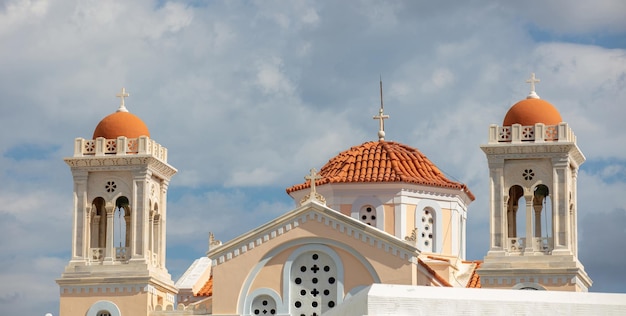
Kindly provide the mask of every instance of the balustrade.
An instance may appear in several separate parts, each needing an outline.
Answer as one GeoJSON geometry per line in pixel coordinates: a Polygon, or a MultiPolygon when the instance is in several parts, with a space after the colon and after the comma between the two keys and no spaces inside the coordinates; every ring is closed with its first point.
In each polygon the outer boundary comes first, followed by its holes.
{"type": "Polygon", "coordinates": [[[524,237],[515,237],[513,238],[509,238],[509,252],[516,253],[521,253],[524,251],[526,243],[526,238],[524,237]]]}
{"type": "Polygon", "coordinates": [[[564,141],[571,142],[575,141],[575,136],[567,124],[568,123],[561,123],[558,125],[545,125],[541,123],[538,123],[532,126],[523,126],[518,124],[514,124],[511,126],[502,126],[492,125],[490,128],[490,143],[513,142],[545,142],[564,141]]]}
{"type": "Polygon", "coordinates": [[[116,257],[116,261],[129,261],[127,260],[131,257],[129,256],[130,248],[128,247],[116,247],[115,249],[116,257]]]}
{"type": "Polygon", "coordinates": [[[90,248],[90,262],[100,262],[104,260],[104,258],[105,248],[90,248]]]}
{"type": "Polygon", "coordinates": [[[116,139],[108,139],[100,138],[93,140],[89,139],[77,138],[75,144],[75,157],[89,156],[118,155],[149,154],[167,163],[167,149],[156,142],[145,136],[137,138],[132,138],[120,137],[116,139]]]}
{"type": "MultiPolygon", "coordinates": [[[[553,239],[550,237],[532,237],[530,241],[533,252],[538,252],[549,253],[552,249],[552,245],[553,239]]],[[[524,253],[527,245],[527,238],[523,237],[508,238],[509,244],[508,248],[510,253],[524,253]]]]}

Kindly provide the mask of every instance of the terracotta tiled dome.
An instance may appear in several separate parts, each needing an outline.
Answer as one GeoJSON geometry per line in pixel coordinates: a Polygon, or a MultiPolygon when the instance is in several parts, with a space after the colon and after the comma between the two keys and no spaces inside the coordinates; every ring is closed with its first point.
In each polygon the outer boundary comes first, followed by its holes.
{"type": "Polygon", "coordinates": [[[120,136],[124,136],[128,138],[137,138],[141,136],[150,136],[149,130],[143,121],[138,117],[128,112],[119,111],[109,115],[100,121],[93,133],[93,140],[99,137],[103,137],[107,139],[114,139],[120,136]]]}
{"type": "MultiPolygon", "coordinates": [[[[402,182],[457,189],[465,191],[473,201],[474,197],[465,184],[449,180],[443,174],[430,160],[417,149],[396,142],[382,141],[375,141],[356,146],[342,152],[327,162],[321,169],[319,174],[322,178],[316,181],[317,186],[329,183],[381,182],[402,182]]],[[[298,191],[310,187],[309,181],[287,188],[287,193],[298,191]]]]}
{"type": "Polygon", "coordinates": [[[551,104],[543,99],[535,98],[527,98],[517,103],[511,107],[505,116],[503,123],[503,126],[510,126],[513,124],[519,124],[523,126],[531,126],[537,123],[542,123],[546,125],[557,125],[562,122],[561,116],[557,109],[551,104]]]}

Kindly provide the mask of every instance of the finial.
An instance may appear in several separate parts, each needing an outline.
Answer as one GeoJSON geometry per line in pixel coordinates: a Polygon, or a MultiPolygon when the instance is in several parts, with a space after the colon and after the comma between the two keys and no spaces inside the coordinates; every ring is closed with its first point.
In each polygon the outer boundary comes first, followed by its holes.
{"type": "Polygon", "coordinates": [[[310,181],[310,193],[303,198],[300,202],[300,206],[308,201],[315,201],[324,205],[326,204],[325,198],[320,194],[316,192],[316,185],[315,181],[323,178],[318,174],[316,169],[312,168],[311,170],[310,168],[310,174],[305,176],[304,179],[310,181]]]}
{"type": "Polygon", "coordinates": [[[127,108],[125,106],[125,97],[129,97],[129,93],[127,93],[125,88],[123,87],[120,93],[115,96],[121,98],[121,103],[117,111],[118,112],[128,112],[127,108]]]}
{"type": "Polygon", "coordinates": [[[531,86],[531,90],[528,96],[527,95],[527,99],[537,99],[541,98],[536,94],[535,88],[535,84],[540,82],[540,79],[539,79],[535,77],[535,73],[531,73],[531,78],[527,80],[526,79],[526,83],[530,83],[531,86]]]}
{"type": "Polygon", "coordinates": [[[384,120],[389,118],[389,115],[384,114],[383,92],[382,83],[382,75],[380,78],[380,97],[381,103],[378,115],[373,117],[373,119],[378,119],[379,121],[379,131],[378,133],[379,141],[383,141],[385,137],[384,124],[384,120]]]}
{"type": "Polygon", "coordinates": [[[215,239],[214,234],[211,232],[209,232],[209,251],[214,248],[219,246],[222,245],[221,241],[215,239]]]}

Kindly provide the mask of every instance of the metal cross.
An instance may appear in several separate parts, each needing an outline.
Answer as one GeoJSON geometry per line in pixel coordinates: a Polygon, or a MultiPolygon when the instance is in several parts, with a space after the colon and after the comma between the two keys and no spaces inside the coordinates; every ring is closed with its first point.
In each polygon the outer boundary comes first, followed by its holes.
{"type": "Polygon", "coordinates": [[[381,105],[379,110],[379,114],[377,116],[373,116],[373,119],[378,119],[379,121],[379,131],[378,136],[379,134],[379,140],[384,140],[384,134],[385,136],[384,129],[384,120],[389,118],[389,115],[384,114],[383,94],[382,83],[382,78],[380,81],[380,85],[381,105]]]}

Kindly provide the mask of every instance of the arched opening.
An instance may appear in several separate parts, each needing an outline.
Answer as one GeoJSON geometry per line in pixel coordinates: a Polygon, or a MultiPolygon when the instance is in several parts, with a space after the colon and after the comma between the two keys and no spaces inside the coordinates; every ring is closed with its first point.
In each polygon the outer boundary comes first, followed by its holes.
{"type": "Polygon", "coordinates": [[[433,252],[433,249],[435,249],[436,235],[435,227],[436,221],[435,211],[430,207],[426,207],[422,212],[421,223],[421,238],[422,242],[420,246],[422,251],[433,252]]]}
{"type": "Polygon", "coordinates": [[[106,230],[107,226],[105,204],[105,200],[101,197],[96,197],[92,202],[92,211],[91,234],[91,248],[102,248],[106,247],[106,230]]]}
{"type": "MultiPolygon", "coordinates": [[[[519,218],[517,218],[520,201],[523,196],[523,189],[520,185],[516,185],[509,188],[509,193],[507,205],[507,221],[508,237],[511,238],[515,237],[519,237],[517,233],[518,229],[517,223],[519,218]]],[[[523,228],[520,232],[524,232],[523,228]]],[[[521,222],[524,222],[523,217],[521,222]]]]}
{"type": "Polygon", "coordinates": [[[250,313],[252,315],[276,315],[277,311],[277,305],[275,300],[271,296],[267,295],[260,295],[255,297],[252,303],[250,313]]]}
{"type": "Polygon", "coordinates": [[[130,234],[127,228],[130,227],[130,206],[128,198],[122,196],[117,199],[115,203],[114,218],[114,246],[116,250],[116,260],[124,260],[128,259],[128,248],[130,244],[130,234]]]}
{"type": "Polygon", "coordinates": [[[510,186],[507,204],[507,227],[509,242],[509,250],[514,251],[520,251],[524,249],[526,221],[524,207],[525,203],[524,196],[524,192],[522,187],[518,185],[515,185],[511,187],[510,186]],[[522,205],[522,211],[518,213],[520,204],[522,205]]]}
{"type": "Polygon", "coordinates": [[[290,295],[290,309],[294,315],[320,315],[338,304],[338,296],[343,293],[338,292],[338,285],[340,281],[336,262],[328,254],[321,251],[314,250],[303,253],[296,258],[293,262],[290,273],[291,292],[290,295]]]}
{"type": "Polygon", "coordinates": [[[107,224],[107,219],[105,206],[106,202],[102,197],[97,197],[92,201],[91,216],[91,222],[89,227],[90,231],[89,235],[90,241],[89,243],[90,247],[90,259],[93,261],[102,261],[105,255],[107,224]]]}
{"type": "Polygon", "coordinates": [[[366,205],[362,207],[361,208],[359,212],[359,217],[360,221],[368,225],[376,227],[377,215],[376,208],[370,205],[366,205]]]}
{"type": "Polygon", "coordinates": [[[546,185],[541,184],[535,187],[533,194],[533,246],[534,250],[546,251],[552,248],[550,237],[552,234],[552,204],[550,200],[549,189],[546,185]]]}

